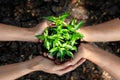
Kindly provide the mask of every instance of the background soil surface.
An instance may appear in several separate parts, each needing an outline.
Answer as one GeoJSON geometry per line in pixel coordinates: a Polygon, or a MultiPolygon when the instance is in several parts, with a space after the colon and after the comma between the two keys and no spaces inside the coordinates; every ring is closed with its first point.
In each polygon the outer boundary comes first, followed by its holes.
{"type": "MultiPolygon", "coordinates": [[[[1,23],[18,26],[23,27],[33,27],[38,24],[42,20],[44,16],[52,15],[57,16],[68,10],[75,12],[71,14],[75,16],[75,17],[82,18],[86,19],[86,25],[90,25],[97,24],[116,18],[119,18],[120,16],[120,0],[0,0],[0,23],[1,23]],[[82,11],[81,9],[82,6],[82,11]]],[[[112,80],[111,76],[107,73],[91,62],[87,61],[82,65],[78,67],[78,68],[73,71],[66,74],[62,76],[59,76],[42,72],[37,72],[31,73],[22,77],[16,80],[112,80]]],[[[0,66],[13,63],[22,62],[30,59],[41,54],[41,46],[39,43],[21,42],[0,42],[0,66]]],[[[95,45],[108,51],[113,53],[118,56],[120,56],[120,42],[118,41],[119,42],[96,43],[92,43],[95,45]]]]}

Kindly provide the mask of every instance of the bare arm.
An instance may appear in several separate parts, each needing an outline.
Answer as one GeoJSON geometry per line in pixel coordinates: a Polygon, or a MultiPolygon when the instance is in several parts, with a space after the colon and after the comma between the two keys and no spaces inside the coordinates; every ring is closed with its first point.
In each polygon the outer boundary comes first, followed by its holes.
{"type": "Polygon", "coordinates": [[[27,28],[22,28],[10,25],[0,24],[0,41],[35,41],[34,32],[31,30],[27,28]]]}
{"type": "Polygon", "coordinates": [[[113,20],[100,24],[88,27],[84,27],[79,30],[79,31],[83,33],[85,37],[84,38],[85,41],[94,42],[99,42],[114,41],[119,41],[120,39],[120,20],[118,19],[113,19],[113,20]]]}
{"type": "Polygon", "coordinates": [[[120,58],[116,56],[111,53],[105,51],[101,49],[95,47],[89,44],[81,44],[80,48],[79,46],[79,51],[78,52],[75,56],[75,57],[72,62],[73,64],[74,66],[74,64],[79,62],[82,58],[85,58],[91,61],[100,67],[105,70],[118,80],[120,80],[120,58]]]}
{"type": "Polygon", "coordinates": [[[38,41],[36,37],[34,36],[37,34],[42,34],[42,33],[47,26],[48,28],[48,23],[49,22],[45,21],[32,28],[23,28],[15,26],[10,25],[0,24],[0,41],[30,41],[34,42],[38,41]]]}
{"type": "Polygon", "coordinates": [[[109,73],[115,78],[117,79],[115,80],[120,80],[120,58],[114,55],[113,54],[98,48],[88,45],[87,45],[86,49],[88,46],[89,49],[88,54],[92,54],[87,57],[86,58],[94,63],[100,67],[105,70],[109,73]]]}
{"type": "Polygon", "coordinates": [[[22,76],[31,72],[33,71],[31,70],[27,68],[26,69],[25,63],[15,63],[17,64],[12,64],[4,66],[1,66],[0,69],[0,79],[3,80],[14,80],[22,76]]]}
{"type": "MultiPolygon", "coordinates": [[[[23,76],[29,73],[36,71],[42,71],[53,74],[61,75],[66,73],[67,71],[68,73],[68,69],[65,69],[69,67],[68,66],[70,66],[70,64],[72,63],[68,62],[67,62],[63,64],[58,65],[56,64],[52,61],[46,58],[39,56],[31,60],[25,62],[13,64],[7,65],[5,66],[1,66],[0,69],[0,80],[14,80],[23,76]]],[[[76,66],[80,65],[78,64],[76,65],[74,66],[76,66]]],[[[68,68],[72,68],[70,67],[68,68]]]]}
{"type": "Polygon", "coordinates": [[[90,53],[91,55],[92,56],[88,57],[88,59],[99,66],[103,69],[110,73],[110,74],[118,80],[120,80],[120,58],[114,55],[113,54],[103,50],[97,48],[95,49],[93,47],[92,51],[94,49],[95,51],[90,53]]]}

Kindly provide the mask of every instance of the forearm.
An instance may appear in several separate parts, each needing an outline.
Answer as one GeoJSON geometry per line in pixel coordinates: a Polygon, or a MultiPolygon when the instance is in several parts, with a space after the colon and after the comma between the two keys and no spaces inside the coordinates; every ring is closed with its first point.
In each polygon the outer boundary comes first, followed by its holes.
{"type": "Polygon", "coordinates": [[[28,67],[27,69],[26,63],[15,63],[17,64],[12,64],[4,66],[1,66],[0,69],[0,80],[14,80],[20,77],[32,72],[32,69],[31,71],[28,67]]]}
{"type": "Polygon", "coordinates": [[[36,71],[43,71],[47,72],[52,73],[51,69],[49,69],[48,65],[53,67],[54,65],[53,66],[54,62],[52,62],[52,61],[45,58],[41,56],[39,56],[35,58],[27,61],[25,62],[18,63],[14,64],[7,65],[5,66],[1,66],[0,69],[0,80],[14,80],[23,76],[29,73],[36,71]]]}
{"type": "Polygon", "coordinates": [[[112,54],[97,48],[91,48],[92,51],[90,52],[88,52],[88,54],[92,55],[86,58],[91,61],[102,68],[103,69],[105,70],[118,80],[120,80],[120,58],[112,54]]]}
{"type": "Polygon", "coordinates": [[[94,42],[99,42],[114,41],[119,41],[120,39],[120,34],[119,36],[120,32],[120,20],[119,19],[115,19],[101,24],[100,24],[89,27],[84,27],[79,30],[82,34],[83,32],[84,37],[85,35],[84,39],[85,41],[94,42]]]}
{"type": "Polygon", "coordinates": [[[34,41],[32,42],[36,41],[38,40],[33,36],[35,36],[34,32],[30,29],[32,28],[22,28],[14,26],[2,24],[0,24],[0,41],[34,41]]]}

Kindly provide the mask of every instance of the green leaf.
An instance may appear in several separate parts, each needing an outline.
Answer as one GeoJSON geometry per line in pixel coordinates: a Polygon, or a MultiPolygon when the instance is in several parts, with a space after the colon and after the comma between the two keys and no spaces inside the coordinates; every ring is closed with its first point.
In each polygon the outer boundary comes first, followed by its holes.
{"type": "Polygon", "coordinates": [[[84,37],[83,34],[76,32],[77,39],[82,39],[84,37]]]}
{"type": "Polygon", "coordinates": [[[68,25],[67,29],[68,27],[68,30],[73,31],[75,30],[73,25],[68,25]]]}
{"type": "Polygon", "coordinates": [[[73,50],[77,51],[77,47],[75,46],[73,46],[71,50],[73,50]]]}
{"type": "Polygon", "coordinates": [[[56,22],[57,18],[53,16],[49,16],[44,18],[51,22],[56,22]]]}
{"type": "Polygon", "coordinates": [[[57,29],[61,29],[63,25],[61,20],[57,20],[56,23],[57,29]]]}
{"type": "Polygon", "coordinates": [[[56,35],[48,36],[50,39],[55,39],[59,36],[55,34],[56,35]]]}
{"type": "Polygon", "coordinates": [[[69,12],[65,12],[63,15],[59,16],[59,19],[63,21],[71,14],[69,12]]]}
{"type": "Polygon", "coordinates": [[[53,47],[55,47],[61,45],[61,42],[57,39],[56,38],[53,42],[53,47]]]}
{"type": "Polygon", "coordinates": [[[65,54],[64,54],[63,50],[60,50],[60,60],[63,61],[64,59],[65,54]]]}
{"type": "Polygon", "coordinates": [[[80,21],[75,27],[76,30],[83,26],[84,22],[82,21],[80,21]]]}
{"type": "Polygon", "coordinates": [[[72,41],[71,42],[72,47],[75,43],[75,40],[74,40],[72,41]]]}
{"type": "Polygon", "coordinates": [[[49,55],[51,56],[53,56],[58,53],[56,52],[50,52],[49,55]]]}
{"type": "Polygon", "coordinates": [[[80,39],[83,39],[84,37],[83,33],[82,35],[81,33],[79,36],[80,39]]]}
{"type": "Polygon", "coordinates": [[[43,34],[44,36],[48,36],[48,28],[46,28],[43,34]]]}
{"type": "Polygon", "coordinates": [[[58,51],[57,54],[57,58],[60,58],[60,51],[58,51]]]}
{"type": "Polygon", "coordinates": [[[63,33],[68,32],[70,31],[67,29],[62,29],[62,31],[63,33]]]}
{"type": "Polygon", "coordinates": [[[45,47],[49,50],[50,49],[50,45],[51,45],[49,41],[45,39],[44,44],[45,47]]]}
{"type": "Polygon", "coordinates": [[[70,25],[75,26],[76,24],[76,19],[73,19],[70,23],[70,25]]]}
{"type": "Polygon", "coordinates": [[[67,40],[71,39],[71,35],[69,33],[65,33],[64,32],[63,37],[67,40]]]}
{"type": "Polygon", "coordinates": [[[74,57],[73,53],[69,51],[66,51],[66,54],[72,58],[74,57]]]}
{"type": "Polygon", "coordinates": [[[75,43],[75,41],[76,41],[78,36],[75,34],[77,33],[73,33],[71,41],[71,43],[72,47],[75,43]]]}
{"type": "Polygon", "coordinates": [[[67,28],[68,24],[67,23],[63,21],[62,23],[64,27],[65,25],[67,28]]]}
{"type": "Polygon", "coordinates": [[[73,33],[72,35],[72,39],[70,40],[76,40],[76,36],[77,38],[76,33],[73,33]]]}
{"type": "Polygon", "coordinates": [[[72,46],[67,44],[68,43],[65,43],[61,46],[64,47],[67,49],[72,49],[72,46]]]}
{"type": "Polygon", "coordinates": [[[57,33],[57,29],[55,28],[53,28],[51,36],[52,35],[58,34],[57,33]]]}
{"type": "Polygon", "coordinates": [[[52,53],[58,51],[59,48],[57,47],[55,47],[50,50],[48,51],[52,53]]]}
{"type": "Polygon", "coordinates": [[[41,40],[44,40],[44,36],[42,35],[38,35],[34,36],[41,40]]]}

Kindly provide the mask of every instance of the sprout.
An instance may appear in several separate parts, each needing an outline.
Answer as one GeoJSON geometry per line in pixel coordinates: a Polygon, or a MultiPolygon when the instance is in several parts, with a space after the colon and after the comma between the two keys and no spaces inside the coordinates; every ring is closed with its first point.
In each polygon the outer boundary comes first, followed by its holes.
{"type": "Polygon", "coordinates": [[[44,47],[48,50],[49,54],[49,55],[54,56],[59,59],[61,60],[59,61],[64,61],[65,57],[66,56],[70,56],[68,57],[73,58],[74,56],[72,52],[75,51],[73,52],[77,52],[77,48],[76,44],[79,44],[75,41],[77,41],[83,38],[84,37],[83,34],[76,32],[76,30],[77,30],[82,26],[84,22],[82,21],[81,21],[78,23],[76,23],[76,19],[71,20],[71,22],[70,23],[66,23],[65,20],[69,15],[69,13],[67,12],[62,15],[58,17],[51,16],[47,17],[44,18],[51,22],[55,23],[55,26],[57,27],[52,27],[52,28],[50,27],[46,28],[43,34],[41,35],[37,34],[39,35],[36,35],[37,38],[44,41],[43,44],[44,47]]]}

